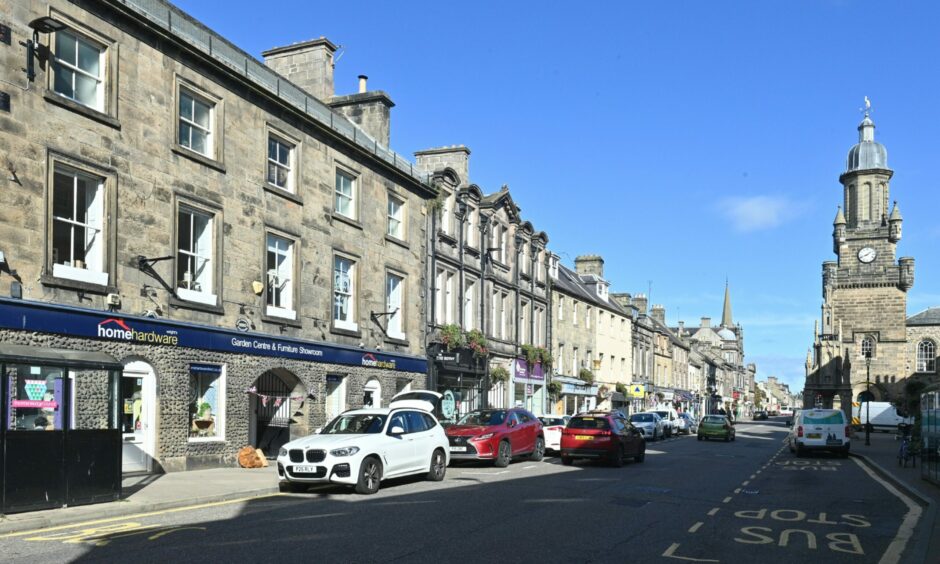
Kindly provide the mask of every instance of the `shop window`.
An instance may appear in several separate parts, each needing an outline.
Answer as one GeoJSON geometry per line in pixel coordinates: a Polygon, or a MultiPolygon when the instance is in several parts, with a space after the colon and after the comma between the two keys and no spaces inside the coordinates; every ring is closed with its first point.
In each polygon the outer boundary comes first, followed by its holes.
{"type": "Polygon", "coordinates": [[[190,424],[189,439],[194,440],[204,439],[215,440],[221,440],[223,436],[224,410],[224,374],[221,366],[207,365],[192,365],[190,369],[190,402],[189,416],[190,424]]]}
{"type": "Polygon", "coordinates": [[[65,375],[62,368],[30,365],[8,365],[6,371],[9,396],[9,418],[7,422],[7,430],[25,430],[56,431],[65,429],[63,402],[64,397],[65,375]]]}

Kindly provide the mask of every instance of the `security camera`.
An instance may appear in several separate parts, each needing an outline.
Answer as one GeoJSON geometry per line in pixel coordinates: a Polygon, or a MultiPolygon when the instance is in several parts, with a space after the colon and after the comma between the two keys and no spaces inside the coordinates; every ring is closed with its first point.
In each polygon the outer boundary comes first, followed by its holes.
{"type": "Polygon", "coordinates": [[[376,348],[376,350],[382,350],[382,346],[381,345],[377,345],[376,348]]]}
{"type": "Polygon", "coordinates": [[[365,343],[361,342],[359,344],[359,348],[365,348],[365,343]]]}

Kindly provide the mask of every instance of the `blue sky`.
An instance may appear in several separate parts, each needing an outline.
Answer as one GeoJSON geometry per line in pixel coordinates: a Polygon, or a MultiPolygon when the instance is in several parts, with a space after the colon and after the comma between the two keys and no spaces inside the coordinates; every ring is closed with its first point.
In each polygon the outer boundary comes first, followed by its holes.
{"type": "Polygon", "coordinates": [[[392,147],[401,154],[443,145],[464,144],[471,148],[471,180],[490,192],[507,183],[525,218],[548,233],[551,247],[569,266],[578,254],[602,254],[614,291],[651,292],[652,302],[664,304],[670,324],[680,319],[696,326],[701,315],[720,319],[725,278],[730,281],[735,319],[745,327],[747,361],[758,363],[758,378],[779,375],[795,389],[802,389],[803,364],[821,301],[821,261],[831,260],[831,224],[843,192],[838,180],[849,148],[856,142],[864,95],[871,97],[877,139],[886,145],[894,175],[890,195],[899,202],[905,222],[898,255],[916,257],[916,282],[909,295],[909,314],[940,304],[940,226],[937,209],[938,101],[940,86],[940,44],[935,40],[940,4],[933,2],[859,2],[844,0],[793,2],[485,2],[311,2],[304,0],[271,0],[261,9],[251,0],[184,0],[176,4],[256,57],[265,49],[325,35],[343,48],[334,72],[337,94],[355,93],[357,74],[368,74],[370,89],[384,89],[398,105],[392,111],[392,147]]]}

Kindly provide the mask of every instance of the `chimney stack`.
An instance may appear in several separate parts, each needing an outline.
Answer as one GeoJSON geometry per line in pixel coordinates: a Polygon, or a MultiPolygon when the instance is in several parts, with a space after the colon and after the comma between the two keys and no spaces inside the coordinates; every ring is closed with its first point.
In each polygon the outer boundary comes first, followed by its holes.
{"type": "Polygon", "coordinates": [[[364,75],[358,75],[359,83],[359,88],[358,92],[361,94],[367,92],[367,84],[368,76],[364,75]]]}
{"type": "Polygon", "coordinates": [[[701,320],[700,327],[703,328],[710,328],[710,317],[702,317],[701,320]]]}
{"type": "Polygon", "coordinates": [[[663,305],[656,304],[652,306],[651,313],[651,317],[656,320],[661,324],[665,325],[665,309],[663,305]]]}
{"type": "Polygon", "coordinates": [[[637,294],[633,300],[633,304],[638,310],[641,315],[647,315],[648,297],[644,294],[637,294]]]}
{"type": "Polygon", "coordinates": [[[469,175],[469,161],[470,149],[463,145],[452,145],[437,148],[433,148],[415,152],[416,164],[417,168],[426,173],[433,173],[449,167],[455,171],[463,185],[470,184],[469,175]]]}
{"type": "Polygon", "coordinates": [[[595,275],[603,279],[603,271],[604,261],[602,257],[598,255],[583,255],[577,257],[575,260],[575,270],[580,275],[595,275]]]}
{"type": "Polygon", "coordinates": [[[326,38],[322,37],[317,39],[301,42],[286,46],[273,48],[263,52],[265,65],[289,80],[314,97],[326,102],[334,95],[334,83],[333,79],[334,61],[333,56],[338,47],[326,38]]]}

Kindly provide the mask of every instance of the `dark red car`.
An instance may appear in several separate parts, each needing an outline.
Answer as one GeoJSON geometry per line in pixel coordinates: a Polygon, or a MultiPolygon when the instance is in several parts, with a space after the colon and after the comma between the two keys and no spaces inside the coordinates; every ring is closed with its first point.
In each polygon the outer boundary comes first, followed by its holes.
{"type": "Polygon", "coordinates": [[[625,458],[632,458],[637,462],[643,462],[645,458],[646,442],[640,431],[618,412],[590,412],[575,415],[563,430],[561,438],[561,460],[564,465],[571,465],[576,458],[608,459],[616,468],[622,466],[625,458]]]}
{"type": "Polygon", "coordinates": [[[466,414],[455,424],[446,429],[450,447],[451,460],[493,460],[496,467],[507,467],[514,456],[528,455],[531,460],[539,461],[544,457],[545,443],[541,423],[532,413],[520,408],[510,409],[479,409],[466,414]]]}

